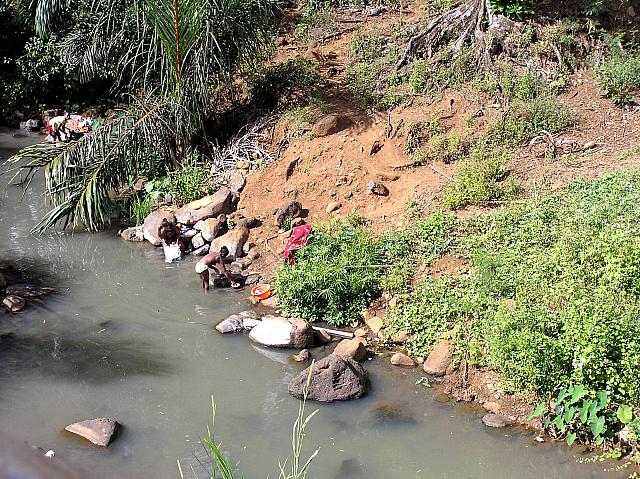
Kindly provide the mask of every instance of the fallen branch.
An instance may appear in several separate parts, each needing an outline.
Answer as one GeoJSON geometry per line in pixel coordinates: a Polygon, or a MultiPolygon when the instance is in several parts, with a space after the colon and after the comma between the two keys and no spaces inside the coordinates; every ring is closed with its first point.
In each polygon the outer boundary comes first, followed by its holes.
{"type": "Polygon", "coordinates": [[[355,336],[354,335],[353,333],[336,330],[320,327],[316,326],[312,326],[312,329],[316,331],[320,331],[325,332],[333,336],[341,337],[344,338],[351,339],[355,336]]]}

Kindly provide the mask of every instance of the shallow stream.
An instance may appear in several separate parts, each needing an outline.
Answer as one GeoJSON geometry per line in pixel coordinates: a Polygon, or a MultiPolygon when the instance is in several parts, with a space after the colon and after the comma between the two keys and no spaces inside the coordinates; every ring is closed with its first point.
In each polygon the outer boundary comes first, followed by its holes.
{"type": "MultiPolygon", "coordinates": [[[[41,447],[55,450],[57,459],[85,471],[88,478],[178,478],[176,459],[181,461],[186,477],[192,477],[191,464],[200,477],[206,477],[195,456],[202,457],[198,441],[211,421],[211,394],[217,402],[215,432],[225,451],[247,479],[278,477],[278,461],[289,456],[291,428],[299,403],[287,394],[288,380],[303,367],[287,360],[289,352],[265,351],[252,346],[245,336],[221,337],[211,326],[230,314],[248,308],[246,291],[201,291],[190,260],[180,264],[165,265],[160,249],[119,239],[112,232],[68,235],[57,232],[34,238],[28,231],[46,211],[42,196],[42,181],[32,186],[21,201],[22,190],[7,185],[7,176],[0,178],[0,259],[11,260],[42,285],[60,287],[60,293],[29,305],[23,313],[12,315],[0,313],[0,333],[13,332],[0,337],[0,428],[41,447]],[[97,417],[112,417],[125,425],[120,435],[108,449],[94,447],[62,431],[67,423],[97,417]]],[[[580,449],[535,442],[532,432],[491,430],[482,425],[476,410],[433,400],[431,390],[415,383],[420,377],[419,371],[395,370],[380,359],[366,362],[373,388],[367,398],[342,404],[322,405],[308,403],[307,412],[320,409],[307,430],[306,449],[322,448],[309,477],[319,479],[462,478],[521,479],[614,477],[603,471],[603,465],[579,465],[580,449]],[[378,401],[396,401],[404,411],[404,421],[381,421],[372,415],[370,406],[378,401]]],[[[0,160],[7,157],[18,148],[38,140],[35,136],[15,138],[16,131],[0,131],[0,160]]]]}

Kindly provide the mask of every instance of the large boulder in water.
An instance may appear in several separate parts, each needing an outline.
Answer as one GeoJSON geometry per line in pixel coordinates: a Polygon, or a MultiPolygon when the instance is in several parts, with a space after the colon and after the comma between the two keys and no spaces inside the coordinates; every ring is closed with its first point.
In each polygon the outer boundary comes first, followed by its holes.
{"type": "Polygon", "coordinates": [[[231,192],[228,188],[224,187],[217,191],[215,194],[207,196],[187,204],[183,206],[176,211],[176,217],[179,223],[191,226],[202,220],[213,217],[216,217],[222,214],[230,214],[233,208],[233,196],[231,192]]]}
{"type": "Polygon", "coordinates": [[[160,246],[162,242],[158,235],[158,229],[165,217],[169,223],[176,224],[176,217],[170,210],[160,209],[149,214],[145,219],[143,225],[143,235],[145,239],[155,246],[160,246]]]}
{"type": "Polygon", "coordinates": [[[123,230],[119,232],[119,236],[124,239],[128,241],[140,242],[144,241],[144,232],[142,226],[136,226],[134,227],[130,227],[123,230]]]}
{"type": "Polygon", "coordinates": [[[256,318],[256,313],[253,311],[243,311],[243,312],[236,314],[230,316],[216,325],[216,330],[223,334],[232,333],[238,333],[244,330],[250,330],[260,322],[256,318]]]}
{"type": "Polygon", "coordinates": [[[240,226],[238,226],[225,234],[215,239],[211,242],[210,251],[213,252],[219,252],[222,246],[226,246],[229,250],[229,254],[234,256],[236,258],[243,255],[243,245],[247,242],[250,233],[248,228],[240,226]]]}
{"type": "MultiPolygon", "coordinates": [[[[310,366],[312,370],[306,399],[324,402],[329,402],[359,398],[365,395],[367,383],[367,374],[363,367],[354,360],[332,354],[310,366]]],[[[299,399],[303,398],[309,372],[309,367],[294,377],[289,384],[288,390],[291,395],[299,399]]]]}
{"type": "Polygon", "coordinates": [[[311,347],[313,343],[313,330],[310,324],[304,320],[279,317],[269,315],[262,318],[262,321],[251,330],[249,337],[254,341],[264,346],[283,348],[297,348],[299,349],[311,347]]]}
{"type": "Polygon", "coordinates": [[[65,430],[85,438],[94,444],[105,447],[109,445],[115,437],[119,424],[114,420],[107,418],[95,419],[87,420],[71,424],[65,427],[65,430]]]}

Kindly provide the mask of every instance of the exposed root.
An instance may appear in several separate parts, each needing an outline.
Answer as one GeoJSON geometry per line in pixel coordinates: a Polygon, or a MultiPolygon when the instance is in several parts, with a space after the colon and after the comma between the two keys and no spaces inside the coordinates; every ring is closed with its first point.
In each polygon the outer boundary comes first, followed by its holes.
{"type": "Polygon", "coordinates": [[[471,0],[433,19],[425,30],[411,38],[405,51],[395,68],[400,69],[419,54],[425,52],[427,57],[431,58],[435,49],[446,42],[450,42],[445,51],[456,55],[464,45],[472,40],[475,46],[477,57],[487,66],[491,63],[486,44],[485,33],[482,27],[485,17],[489,17],[489,23],[491,24],[493,17],[487,6],[486,0],[471,0]]]}

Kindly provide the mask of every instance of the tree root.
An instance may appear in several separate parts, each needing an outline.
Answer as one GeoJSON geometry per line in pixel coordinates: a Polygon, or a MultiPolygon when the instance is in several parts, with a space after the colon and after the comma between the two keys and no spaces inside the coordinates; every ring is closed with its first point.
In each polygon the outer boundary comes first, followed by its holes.
{"type": "Polygon", "coordinates": [[[398,70],[408,63],[419,54],[426,51],[427,58],[432,58],[434,49],[446,42],[450,43],[445,51],[456,54],[461,50],[465,43],[473,39],[476,51],[477,58],[487,66],[491,63],[485,39],[486,34],[482,27],[485,17],[489,17],[489,24],[492,24],[493,17],[487,6],[487,0],[471,0],[437,17],[429,24],[425,30],[411,38],[402,57],[396,66],[398,70]]]}

